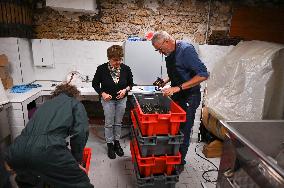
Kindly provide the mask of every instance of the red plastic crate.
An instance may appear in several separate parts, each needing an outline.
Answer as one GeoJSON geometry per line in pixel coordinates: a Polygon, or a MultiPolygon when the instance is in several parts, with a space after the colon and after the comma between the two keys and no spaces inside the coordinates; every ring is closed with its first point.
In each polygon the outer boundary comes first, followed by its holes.
{"type": "Polygon", "coordinates": [[[92,153],[92,149],[90,148],[84,148],[83,159],[85,166],[86,172],[85,170],[86,174],[88,174],[90,166],[90,162],[92,153]]]}
{"type": "Polygon", "coordinates": [[[180,123],[186,121],[186,112],[177,104],[173,101],[171,99],[170,104],[170,112],[166,114],[144,114],[142,110],[139,103],[136,98],[136,106],[134,109],[135,114],[136,113],[137,117],[137,121],[138,121],[140,125],[140,129],[143,136],[162,135],[168,135],[166,134],[176,135],[179,131],[180,123]]]}
{"type": "MultiPolygon", "coordinates": [[[[140,108],[135,108],[133,112],[137,114],[137,120],[139,123],[141,132],[143,136],[164,135],[174,135],[178,134],[181,122],[185,122],[186,118],[186,116],[185,112],[180,114],[171,113],[169,114],[144,114],[140,108]]],[[[133,115],[132,120],[133,121],[134,121],[133,117],[136,118],[133,115]]]]}
{"type": "Polygon", "coordinates": [[[140,174],[145,177],[148,177],[152,175],[163,174],[172,175],[175,169],[174,166],[181,163],[181,154],[179,153],[175,156],[170,156],[164,155],[166,156],[160,156],[156,157],[153,155],[150,157],[141,157],[137,143],[136,138],[130,142],[130,147],[132,158],[132,162],[134,163],[136,159],[140,174]]]}

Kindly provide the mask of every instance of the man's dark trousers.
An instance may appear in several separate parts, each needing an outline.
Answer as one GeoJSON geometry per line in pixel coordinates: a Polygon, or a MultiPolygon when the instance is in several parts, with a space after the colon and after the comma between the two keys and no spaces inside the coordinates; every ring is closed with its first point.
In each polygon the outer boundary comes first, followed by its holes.
{"type": "Polygon", "coordinates": [[[201,97],[201,93],[199,92],[196,93],[187,95],[189,96],[188,97],[180,98],[176,100],[175,101],[185,110],[186,114],[186,122],[182,123],[181,122],[180,129],[181,131],[184,135],[184,139],[183,143],[180,147],[180,151],[182,158],[181,164],[186,164],[185,157],[187,153],[190,144],[190,140],[191,130],[194,124],[194,122],[196,110],[200,104],[201,97]]]}

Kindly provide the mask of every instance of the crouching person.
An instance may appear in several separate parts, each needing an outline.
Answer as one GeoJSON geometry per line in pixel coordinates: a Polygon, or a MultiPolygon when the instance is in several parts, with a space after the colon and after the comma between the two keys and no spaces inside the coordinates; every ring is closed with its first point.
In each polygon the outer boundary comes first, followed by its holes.
{"type": "Polygon", "coordinates": [[[57,86],[55,90],[52,94],[52,99],[47,101],[40,106],[26,126],[8,149],[5,155],[6,166],[9,170],[13,170],[16,174],[15,180],[20,188],[29,187],[38,187],[43,182],[47,183],[51,187],[70,188],[74,187],[78,188],[80,187],[84,188],[93,187],[90,183],[89,179],[81,165],[83,156],[83,151],[88,138],[88,119],[86,111],[83,105],[76,98],[80,93],[75,86],[67,84],[62,84],[57,86]],[[70,143],[71,151],[66,145],[66,138],[70,135],[70,143]]]}

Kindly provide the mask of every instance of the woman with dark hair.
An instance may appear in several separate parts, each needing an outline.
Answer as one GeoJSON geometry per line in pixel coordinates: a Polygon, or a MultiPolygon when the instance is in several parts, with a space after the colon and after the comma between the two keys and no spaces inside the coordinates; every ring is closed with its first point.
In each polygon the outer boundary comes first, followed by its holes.
{"type": "Polygon", "coordinates": [[[111,159],[115,159],[116,155],[123,156],[124,154],[123,150],[120,145],[119,141],[121,134],[121,128],[123,116],[125,112],[128,90],[129,92],[133,85],[133,78],[131,70],[129,66],[122,64],[123,59],[123,50],[121,46],[117,45],[113,45],[107,49],[107,55],[109,62],[103,64],[98,66],[92,82],[92,85],[96,92],[100,95],[105,117],[105,138],[107,143],[108,151],[108,157],[111,159]]]}
{"type": "Polygon", "coordinates": [[[21,133],[15,140],[6,153],[5,158],[7,169],[16,172],[16,181],[19,187],[35,187],[44,182],[53,187],[66,187],[70,188],[74,187],[93,187],[81,164],[82,163],[83,151],[88,138],[88,119],[86,111],[83,105],[76,98],[80,93],[75,86],[71,85],[65,83],[57,86],[55,90],[52,94],[52,99],[47,101],[42,105],[38,109],[21,133]],[[70,143],[71,151],[67,146],[66,139],[70,135],[70,143]]]}

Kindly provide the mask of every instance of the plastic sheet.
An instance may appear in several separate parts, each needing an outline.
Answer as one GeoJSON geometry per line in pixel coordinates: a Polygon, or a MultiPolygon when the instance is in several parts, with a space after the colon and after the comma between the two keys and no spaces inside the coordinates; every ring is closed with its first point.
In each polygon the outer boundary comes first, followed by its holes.
{"type": "Polygon", "coordinates": [[[225,120],[250,120],[273,119],[284,119],[284,45],[259,41],[247,41],[245,42],[241,42],[230,51],[225,57],[215,64],[208,81],[208,93],[205,100],[205,105],[225,120]]]}

